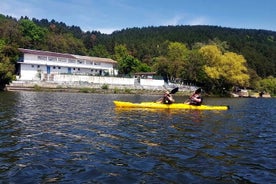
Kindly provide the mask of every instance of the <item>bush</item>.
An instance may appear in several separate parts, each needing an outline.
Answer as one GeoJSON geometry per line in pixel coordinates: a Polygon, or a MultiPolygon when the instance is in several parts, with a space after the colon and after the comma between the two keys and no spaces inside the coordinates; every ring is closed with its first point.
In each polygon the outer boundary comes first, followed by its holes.
{"type": "Polygon", "coordinates": [[[101,87],[101,89],[108,90],[109,89],[109,85],[107,84],[103,84],[101,87]]]}

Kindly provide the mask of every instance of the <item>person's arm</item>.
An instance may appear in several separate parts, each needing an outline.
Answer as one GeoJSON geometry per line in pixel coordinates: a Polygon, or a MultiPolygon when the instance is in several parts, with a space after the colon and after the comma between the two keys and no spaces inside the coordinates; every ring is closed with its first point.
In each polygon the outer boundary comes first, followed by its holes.
{"type": "Polygon", "coordinates": [[[168,94],[170,95],[167,96],[170,101],[173,102],[175,101],[172,96],[173,95],[168,94]]]}
{"type": "Polygon", "coordinates": [[[199,97],[193,97],[192,100],[196,102],[201,102],[201,98],[199,97]]]}

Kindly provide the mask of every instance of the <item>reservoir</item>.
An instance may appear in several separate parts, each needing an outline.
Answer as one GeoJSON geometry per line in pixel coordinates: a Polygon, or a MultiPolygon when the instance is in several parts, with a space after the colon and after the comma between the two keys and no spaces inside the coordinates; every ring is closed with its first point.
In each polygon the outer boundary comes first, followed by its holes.
{"type": "MultiPolygon", "coordinates": [[[[99,183],[217,183],[276,183],[276,98],[216,98],[206,97],[203,102],[207,105],[229,105],[231,109],[224,111],[176,110],[118,109],[114,107],[113,100],[120,100],[133,102],[154,101],[160,97],[156,95],[108,94],[44,92],[20,92],[0,92],[0,179],[1,183],[99,183]]],[[[184,102],[188,97],[175,96],[176,102],[184,102]]]]}

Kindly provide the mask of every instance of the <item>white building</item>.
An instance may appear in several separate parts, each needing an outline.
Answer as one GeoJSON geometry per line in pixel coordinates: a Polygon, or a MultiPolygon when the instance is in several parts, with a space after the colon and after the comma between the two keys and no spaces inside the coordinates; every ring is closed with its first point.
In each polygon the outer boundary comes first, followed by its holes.
{"type": "Polygon", "coordinates": [[[18,50],[22,52],[22,56],[18,62],[18,70],[19,80],[51,80],[55,74],[59,74],[92,75],[90,76],[96,75],[100,76],[113,75],[119,74],[115,68],[117,62],[113,60],[108,58],[104,58],[85,56],[76,55],[63,53],[49,52],[50,51],[33,50],[20,48],[18,50]]]}

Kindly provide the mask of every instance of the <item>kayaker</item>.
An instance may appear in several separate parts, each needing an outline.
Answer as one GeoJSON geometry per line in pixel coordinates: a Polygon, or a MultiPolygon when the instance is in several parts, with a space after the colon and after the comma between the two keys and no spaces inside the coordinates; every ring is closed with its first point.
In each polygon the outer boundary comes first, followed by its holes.
{"type": "Polygon", "coordinates": [[[171,95],[169,91],[165,91],[164,95],[162,96],[164,97],[162,97],[156,101],[158,103],[171,104],[176,101],[174,100],[172,95],[171,95]]]}
{"type": "Polygon", "coordinates": [[[201,88],[199,88],[189,97],[189,101],[188,104],[193,105],[201,105],[203,100],[202,101],[201,92],[201,88]]]}

